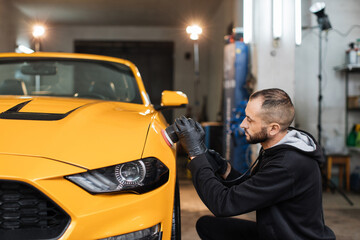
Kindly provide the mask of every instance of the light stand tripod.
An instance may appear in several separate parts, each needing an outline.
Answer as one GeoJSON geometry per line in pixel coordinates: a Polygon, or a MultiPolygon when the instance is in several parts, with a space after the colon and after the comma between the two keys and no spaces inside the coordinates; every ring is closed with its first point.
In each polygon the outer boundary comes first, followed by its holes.
{"type": "Polygon", "coordinates": [[[318,84],[318,121],[317,125],[318,135],[318,142],[321,147],[321,141],[322,125],[321,127],[322,120],[321,116],[322,112],[322,30],[320,26],[319,27],[319,65],[318,84]]]}
{"type": "MultiPolygon", "coordinates": [[[[325,3],[321,2],[321,3],[317,2],[311,6],[310,11],[316,15],[319,29],[319,63],[318,86],[318,121],[317,125],[318,133],[318,143],[322,148],[321,141],[322,125],[321,127],[322,119],[321,115],[322,113],[322,97],[323,99],[322,92],[322,32],[331,29],[331,25],[329,21],[328,17],[325,13],[325,3]]],[[[328,179],[326,174],[322,173],[323,182],[325,182],[326,187],[328,186],[331,190],[333,192],[336,190],[345,198],[350,205],[353,205],[353,203],[339,187],[338,188],[331,179],[328,179]]],[[[326,159],[325,151],[323,151],[325,159],[326,159]]],[[[322,170],[324,166],[320,166],[322,170]]]]}

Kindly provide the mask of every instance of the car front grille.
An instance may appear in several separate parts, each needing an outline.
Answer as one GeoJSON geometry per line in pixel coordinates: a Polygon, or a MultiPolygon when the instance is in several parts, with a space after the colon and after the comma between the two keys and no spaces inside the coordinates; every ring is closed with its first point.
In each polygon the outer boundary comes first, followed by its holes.
{"type": "Polygon", "coordinates": [[[17,181],[0,180],[0,239],[53,239],[59,238],[64,232],[70,221],[70,217],[62,209],[46,196],[38,190],[29,184],[17,181]]]}

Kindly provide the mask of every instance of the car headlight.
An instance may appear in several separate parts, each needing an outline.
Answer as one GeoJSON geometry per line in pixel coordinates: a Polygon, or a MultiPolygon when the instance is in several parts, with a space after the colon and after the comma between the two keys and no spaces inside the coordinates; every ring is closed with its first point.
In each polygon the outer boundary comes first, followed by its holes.
{"type": "Polygon", "coordinates": [[[168,181],[169,175],[169,170],[161,161],[152,157],[124,163],[108,167],[92,170],[82,173],[66,176],[65,178],[69,180],[83,188],[87,191],[93,194],[102,193],[120,192],[127,191],[127,192],[144,193],[152,190],[162,185],[168,181]]]}

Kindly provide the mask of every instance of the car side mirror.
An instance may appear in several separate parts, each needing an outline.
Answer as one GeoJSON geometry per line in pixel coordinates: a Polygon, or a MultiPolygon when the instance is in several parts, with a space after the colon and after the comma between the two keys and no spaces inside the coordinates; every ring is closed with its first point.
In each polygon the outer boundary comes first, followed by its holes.
{"type": "Polygon", "coordinates": [[[187,95],[180,91],[170,91],[166,90],[162,92],[161,103],[160,105],[154,106],[156,110],[161,110],[173,108],[179,108],[184,107],[188,104],[188,100],[187,95]]]}

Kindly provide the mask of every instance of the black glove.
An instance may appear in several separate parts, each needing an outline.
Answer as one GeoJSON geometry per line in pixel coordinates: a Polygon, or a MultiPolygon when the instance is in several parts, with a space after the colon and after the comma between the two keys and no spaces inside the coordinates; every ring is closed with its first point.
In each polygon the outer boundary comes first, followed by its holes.
{"type": "Polygon", "coordinates": [[[175,132],[177,135],[181,144],[186,152],[188,153],[189,157],[194,157],[202,154],[206,152],[208,150],[207,149],[204,143],[204,139],[205,133],[201,126],[198,122],[196,122],[190,118],[188,120],[186,117],[182,116],[182,117],[176,119],[174,124],[175,128],[175,132]]]}
{"type": "Polygon", "coordinates": [[[208,150],[206,155],[208,160],[208,161],[212,167],[215,173],[217,173],[220,175],[224,175],[228,167],[228,161],[224,158],[217,152],[215,150],[209,149],[208,150]]]}

